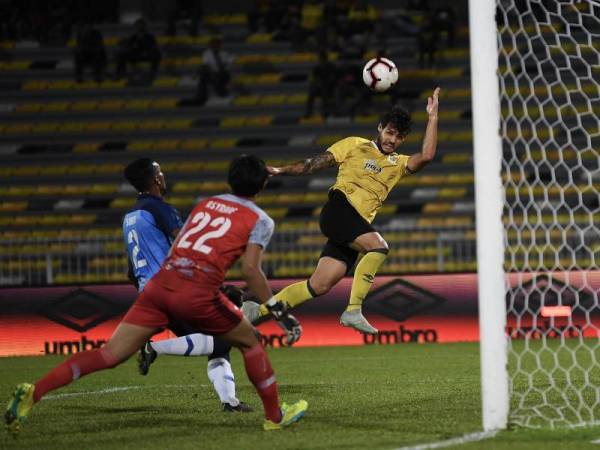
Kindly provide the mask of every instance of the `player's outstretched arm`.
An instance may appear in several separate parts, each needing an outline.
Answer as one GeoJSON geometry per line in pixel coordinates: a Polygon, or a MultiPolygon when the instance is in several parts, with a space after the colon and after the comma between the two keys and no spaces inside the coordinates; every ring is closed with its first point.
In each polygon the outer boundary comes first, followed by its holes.
{"type": "Polygon", "coordinates": [[[428,98],[428,102],[426,110],[429,115],[421,152],[413,155],[409,158],[407,165],[408,168],[411,173],[417,172],[434,159],[436,153],[438,128],[438,100],[440,89],[438,86],[434,91],[432,96],[428,98]]]}
{"type": "Polygon", "coordinates": [[[242,274],[245,281],[250,292],[259,299],[261,303],[267,302],[273,295],[264,272],[262,270],[262,258],[263,250],[260,245],[252,243],[248,243],[242,262],[242,274]]]}
{"type": "Polygon", "coordinates": [[[267,169],[271,175],[308,175],[323,169],[335,166],[336,162],[332,153],[328,151],[326,151],[311,158],[296,162],[292,164],[281,167],[275,167],[267,166],[267,169]]]}

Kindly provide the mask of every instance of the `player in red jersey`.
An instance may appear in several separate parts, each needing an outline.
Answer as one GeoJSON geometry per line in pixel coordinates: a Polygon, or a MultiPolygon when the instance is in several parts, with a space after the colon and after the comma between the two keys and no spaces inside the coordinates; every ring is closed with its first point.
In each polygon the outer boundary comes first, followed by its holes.
{"type": "Polygon", "coordinates": [[[218,336],[241,351],[248,377],[255,387],[263,403],[266,418],[263,425],[264,430],[279,429],[300,420],[307,408],[307,401],[301,400],[293,405],[279,404],[276,380],[270,362],[255,333],[254,329],[238,308],[219,290],[229,268],[243,255],[242,271],[249,290],[263,303],[275,304],[272,293],[261,267],[262,254],[273,232],[273,221],[267,214],[254,204],[253,199],[265,186],[268,176],[264,162],[257,157],[244,155],[234,159],[229,167],[228,181],[234,193],[209,198],[198,203],[189,216],[158,273],[150,280],[104,347],[76,354],[49,372],[35,384],[23,383],[17,386],[5,414],[8,431],[17,432],[34,405],[48,392],[69,384],[84,375],[116,366],[130,357],[153,335],[167,327],[171,321],[184,322],[201,332],[218,336]]]}

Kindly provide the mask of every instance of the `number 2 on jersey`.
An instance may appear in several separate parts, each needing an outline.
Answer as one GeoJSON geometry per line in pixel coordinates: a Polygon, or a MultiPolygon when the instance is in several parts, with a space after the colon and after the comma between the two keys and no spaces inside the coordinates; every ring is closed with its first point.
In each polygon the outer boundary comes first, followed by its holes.
{"type": "Polygon", "coordinates": [[[135,229],[132,229],[128,234],[127,239],[128,237],[128,244],[134,243],[132,250],[132,262],[135,269],[141,268],[147,265],[146,259],[142,258],[137,258],[140,250],[139,241],[138,235],[135,229]]]}
{"type": "Polygon", "coordinates": [[[224,217],[218,217],[212,220],[210,214],[202,211],[193,216],[191,220],[191,224],[195,225],[186,232],[181,238],[176,247],[186,249],[192,246],[192,249],[208,255],[210,254],[213,248],[205,244],[208,240],[222,237],[231,228],[231,219],[224,217]],[[190,236],[199,232],[206,228],[208,226],[216,229],[199,235],[193,243],[189,240],[190,236]]]}

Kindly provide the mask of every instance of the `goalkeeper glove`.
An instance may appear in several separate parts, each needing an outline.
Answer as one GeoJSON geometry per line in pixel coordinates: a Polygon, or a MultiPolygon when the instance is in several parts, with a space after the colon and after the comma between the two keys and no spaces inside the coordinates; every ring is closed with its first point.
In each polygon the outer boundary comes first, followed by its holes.
{"type": "Polygon", "coordinates": [[[297,319],[291,314],[287,310],[286,306],[281,302],[278,301],[272,305],[266,304],[267,308],[276,320],[278,325],[286,334],[286,344],[290,346],[297,342],[300,338],[302,334],[302,327],[297,319]]]}

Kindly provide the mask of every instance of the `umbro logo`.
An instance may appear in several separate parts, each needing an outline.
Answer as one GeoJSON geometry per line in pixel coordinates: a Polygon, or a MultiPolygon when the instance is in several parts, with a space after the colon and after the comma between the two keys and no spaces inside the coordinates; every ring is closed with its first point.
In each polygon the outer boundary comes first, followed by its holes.
{"type": "Polygon", "coordinates": [[[371,291],[367,297],[367,301],[364,306],[365,311],[382,315],[396,321],[400,322],[404,321],[413,316],[421,314],[429,310],[439,306],[447,301],[445,298],[439,296],[405,280],[399,278],[395,278],[389,282],[371,291]]]}
{"type": "Polygon", "coordinates": [[[80,332],[84,332],[91,329],[108,320],[125,312],[128,308],[129,304],[113,302],[84,289],[79,288],[56,300],[45,306],[42,314],[51,320],[75,331],[80,332]]]}
{"type": "Polygon", "coordinates": [[[363,276],[363,280],[371,284],[373,283],[375,276],[371,274],[364,274],[363,276]]]}

